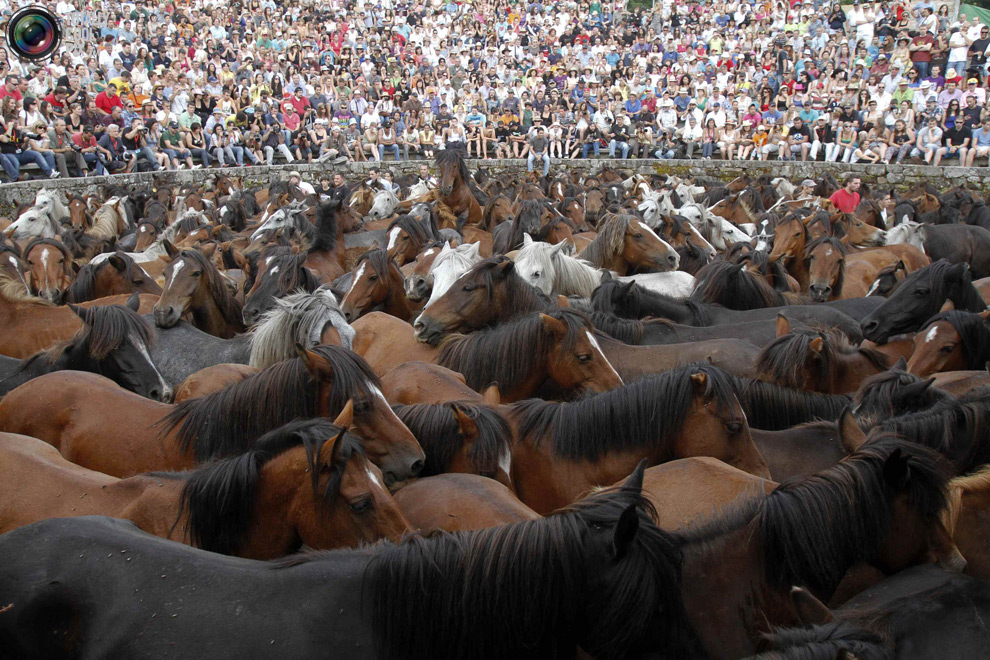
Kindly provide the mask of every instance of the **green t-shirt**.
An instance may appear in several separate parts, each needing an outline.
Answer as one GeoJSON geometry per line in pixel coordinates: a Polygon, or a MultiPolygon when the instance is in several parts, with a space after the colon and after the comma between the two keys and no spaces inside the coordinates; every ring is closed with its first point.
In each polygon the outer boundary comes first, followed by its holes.
{"type": "Polygon", "coordinates": [[[169,148],[166,144],[166,140],[172,144],[173,148],[181,148],[182,144],[181,137],[181,132],[177,130],[173,132],[169,130],[165,130],[162,134],[160,140],[160,147],[165,148],[169,148]]]}

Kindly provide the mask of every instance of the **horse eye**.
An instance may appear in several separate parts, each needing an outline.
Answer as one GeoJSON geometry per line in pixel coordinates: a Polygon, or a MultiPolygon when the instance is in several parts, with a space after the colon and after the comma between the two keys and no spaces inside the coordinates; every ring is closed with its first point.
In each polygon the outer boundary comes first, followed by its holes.
{"type": "Polygon", "coordinates": [[[930,294],[930,290],[926,289],[919,289],[915,291],[915,296],[920,297],[925,297],[929,295],[930,294]]]}
{"type": "Polygon", "coordinates": [[[733,435],[737,435],[743,431],[743,427],[741,422],[730,422],[725,424],[725,427],[728,432],[733,435]]]}
{"type": "Polygon", "coordinates": [[[355,413],[365,413],[370,411],[372,407],[371,401],[367,399],[362,399],[360,400],[354,400],[353,409],[355,413]]]}
{"type": "Polygon", "coordinates": [[[199,277],[202,275],[202,271],[194,271],[192,274],[193,277],[199,277]]]}
{"type": "Polygon", "coordinates": [[[378,280],[378,276],[376,275],[372,275],[368,278],[370,282],[373,282],[378,280]]]}
{"type": "Polygon", "coordinates": [[[473,291],[475,287],[471,285],[466,285],[461,289],[465,292],[471,292],[473,291]]]}
{"type": "Polygon", "coordinates": [[[539,273],[541,272],[534,272],[532,275],[532,277],[537,278],[539,278],[541,274],[539,273]]]}
{"type": "Polygon", "coordinates": [[[940,352],[945,353],[947,354],[952,352],[955,348],[955,346],[953,345],[946,345],[946,346],[941,347],[940,352]]]}
{"type": "Polygon", "coordinates": [[[639,239],[641,239],[643,235],[640,233],[636,233],[634,236],[634,238],[639,239]]]}
{"type": "Polygon", "coordinates": [[[579,362],[582,363],[586,363],[591,361],[593,357],[589,354],[580,354],[576,356],[579,362]]]}
{"type": "Polygon", "coordinates": [[[349,503],[351,510],[355,513],[364,513],[372,508],[373,503],[370,497],[364,497],[357,501],[349,503]]]}

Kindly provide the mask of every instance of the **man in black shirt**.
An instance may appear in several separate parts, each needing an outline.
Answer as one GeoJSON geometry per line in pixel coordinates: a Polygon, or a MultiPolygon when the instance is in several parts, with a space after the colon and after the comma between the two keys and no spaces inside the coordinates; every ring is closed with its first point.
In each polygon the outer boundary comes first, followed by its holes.
{"type": "Polygon", "coordinates": [[[509,140],[510,132],[503,120],[499,120],[495,129],[497,150],[499,158],[511,158],[511,148],[509,145],[509,140]]]}
{"type": "Polygon", "coordinates": [[[965,163],[971,135],[971,130],[965,126],[961,126],[957,121],[951,129],[945,129],[943,132],[943,145],[937,150],[932,165],[937,167],[941,159],[959,158],[960,163],[965,163]]]}
{"type": "Polygon", "coordinates": [[[550,165],[550,159],[547,153],[549,144],[542,126],[535,127],[535,135],[529,139],[530,151],[527,161],[528,172],[532,172],[534,168],[534,162],[541,159],[543,163],[543,177],[548,176],[550,165]]]}
{"type": "Polygon", "coordinates": [[[159,171],[161,167],[155,154],[147,144],[147,138],[148,130],[144,125],[143,120],[139,118],[135,118],[131,120],[130,130],[122,135],[122,141],[128,155],[133,155],[138,159],[142,159],[150,165],[152,171],[159,171]]]}
{"type": "Polygon", "coordinates": [[[794,122],[789,131],[787,137],[788,150],[790,155],[790,160],[794,160],[797,153],[801,153],[801,161],[807,161],[808,156],[811,145],[811,135],[809,130],[800,117],[795,117],[794,122]]]}
{"type": "Polygon", "coordinates": [[[609,158],[616,158],[616,148],[621,149],[621,158],[626,159],[630,150],[629,139],[629,135],[622,121],[621,117],[617,117],[613,122],[610,129],[609,154],[609,158]]]}
{"type": "Polygon", "coordinates": [[[972,94],[966,97],[966,107],[963,108],[963,114],[965,118],[964,125],[971,130],[977,127],[981,124],[981,117],[982,109],[977,103],[976,95],[972,94]]]}

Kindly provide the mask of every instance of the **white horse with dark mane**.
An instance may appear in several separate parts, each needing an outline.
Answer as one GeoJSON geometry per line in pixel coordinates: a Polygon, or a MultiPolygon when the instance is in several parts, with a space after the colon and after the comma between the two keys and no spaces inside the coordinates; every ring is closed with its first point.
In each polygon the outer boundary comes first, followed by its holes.
{"type": "Polygon", "coordinates": [[[302,291],[275,300],[275,306],[264,314],[258,325],[251,334],[251,351],[249,365],[263,369],[297,355],[296,345],[308,348],[321,344],[321,338],[327,323],[336,329],[345,348],[351,349],[355,331],[347,322],[333,293],[326,287],[321,287],[311,293],[302,291]]]}
{"type": "Polygon", "coordinates": [[[719,250],[724,250],[736,242],[747,242],[751,240],[751,236],[728,220],[716,215],[703,205],[695,202],[687,202],[678,209],[677,213],[688,219],[691,224],[695,227],[706,240],[719,250]]]}
{"type": "Polygon", "coordinates": [[[459,277],[482,259],[480,252],[480,243],[463,244],[453,249],[447,242],[433,262],[430,272],[433,281],[431,294],[426,306],[432,303],[446,292],[459,277]]]}
{"type": "Polygon", "coordinates": [[[908,220],[903,220],[902,222],[886,231],[886,245],[904,244],[911,245],[919,249],[924,253],[925,249],[924,245],[927,238],[927,230],[924,224],[908,220]]]}

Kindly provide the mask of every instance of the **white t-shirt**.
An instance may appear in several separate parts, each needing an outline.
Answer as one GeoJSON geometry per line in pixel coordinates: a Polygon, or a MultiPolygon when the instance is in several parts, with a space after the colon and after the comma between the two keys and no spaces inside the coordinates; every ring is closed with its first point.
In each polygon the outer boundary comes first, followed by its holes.
{"type": "Polygon", "coordinates": [[[966,61],[968,58],[968,50],[969,46],[965,36],[961,31],[957,31],[951,34],[949,42],[950,50],[948,60],[953,62],[958,61],[966,61]]]}

